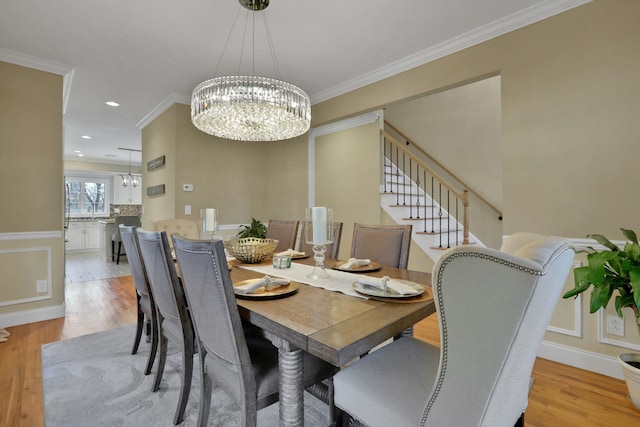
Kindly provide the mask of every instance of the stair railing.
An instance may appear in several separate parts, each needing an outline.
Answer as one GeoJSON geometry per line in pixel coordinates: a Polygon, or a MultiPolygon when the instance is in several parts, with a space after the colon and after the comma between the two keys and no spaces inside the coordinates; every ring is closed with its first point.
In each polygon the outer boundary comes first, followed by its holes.
{"type": "Polygon", "coordinates": [[[420,154],[429,159],[429,161],[436,165],[443,171],[450,176],[462,186],[466,190],[473,195],[487,206],[498,215],[499,220],[503,220],[503,214],[501,210],[496,207],[471,186],[466,183],[436,159],[429,154],[390,123],[385,120],[384,123],[386,127],[390,129],[405,141],[405,145],[410,146],[414,149],[420,152],[420,154]]]}
{"type": "Polygon", "coordinates": [[[380,131],[385,161],[383,175],[384,179],[383,190],[385,194],[395,194],[397,206],[409,206],[410,219],[421,220],[423,231],[418,231],[419,234],[439,234],[439,248],[448,248],[462,244],[469,244],[469,191],[465,189],[458,191],[450,185],[434,170],[412,154],[405,146],[386,131],[380,131]],[[462,243],[459,238],[459,225],[462,225],[462,243]],[[460,212],[462,208],[462,223],[458,220],[460,212]],[[427,204],[427,196],[431,199],[433,203],[427,204]],[[454,241],[450,240],[453,233],[454,241]],[[405,177],[409,180],[407,184],[405,177]]]}

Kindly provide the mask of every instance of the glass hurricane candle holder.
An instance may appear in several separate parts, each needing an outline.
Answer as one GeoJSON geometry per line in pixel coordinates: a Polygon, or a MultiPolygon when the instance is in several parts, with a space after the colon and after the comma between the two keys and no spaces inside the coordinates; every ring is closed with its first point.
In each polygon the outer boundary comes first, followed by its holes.
{"type": "Polygon", "coordinates": [[[332,209],[325,207],[312,207],[306,209],[305,239],[307,243],[313,245],[315,265],[314,270],[306,277],[317,280],[330,278],[331,276],[325,269],[324,264],[326,249],[326,245],[333,242],[333,226],[332,209]]]}
{"type": "Polygon", "coordinates": [[[200,210],[201,220],[201,226],[200,239],[212,239],[215,233],[218,229],[218,219],[217,210],[214,208],[205,208],[200,210]]]}

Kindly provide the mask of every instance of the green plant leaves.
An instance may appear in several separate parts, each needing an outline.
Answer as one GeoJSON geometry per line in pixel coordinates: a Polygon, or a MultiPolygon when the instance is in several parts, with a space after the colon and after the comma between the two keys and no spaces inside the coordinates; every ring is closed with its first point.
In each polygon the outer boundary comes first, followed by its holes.
{"type": "Polygon", "coordinates": [[[263,239],[266,238],[267,229],[265,225],[260,221],[252,217],[251,223],[249,226],[243,225],[240,226],[240,230],[237,237],[240,238],[246,238],[250,237],[261,238],[263,239]]]}
{"type": "Polygon", "coordinates": [[[595,240],[600,244],[606,247],[612,251],[618,251],[619,249],[616,245],[609,241],[605,236],[598,234],[590,234],[586,236],[595,240]]]}
{"type": "Polygon", "coordinates": [[[636,244],[637,245],[638,244],[638,240],[637,236],[635,232],[631,230],[621,228],[621,230],[624,236],[630,241],[636,244]]]}
{"type": "Polygon", "coordinates": [[[631,307],[640,313],[640,266],[640,246],[635,232],[631,230],[621,229],[628,241],[623,251],[603,235],[593,234],[587,235],[609,250],[599,251],[592,250],[587,256],[587,265],[574,269],[574,279],[575,287],[564,294],[563,298],[575,297],[591,288],[590,303],[590,312],[593,313],[607,306],[616,290],[618,294],[615,299],[615,308],[618,315],[622,318],[622,308],[631,307]]]}

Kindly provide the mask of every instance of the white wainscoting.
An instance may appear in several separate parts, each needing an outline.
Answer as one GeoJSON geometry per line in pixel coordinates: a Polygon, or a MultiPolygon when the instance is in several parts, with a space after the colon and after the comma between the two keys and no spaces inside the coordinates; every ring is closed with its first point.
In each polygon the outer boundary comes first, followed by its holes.
{"type": "MultiPolygon", "coordinates": [[[[0,301],[0,306],[8,307],[31,302],[45,300],[53,298],[53,250],[52,246],[38,242],[34,242],[36,246],[13,248],[3,244],[4,249],[0,249],[0,255],[5,254],[32,252],[44,252],[46,260],[46,280],[47,284],[45,292],[37,293],[35,296],[11,300],[0,301]]],[[[36,322],[65,316],[65,309],[64,305],[54,305],[52,306],[11,312],[0,314],[0,328],[36,322]]],[[[56,231],[18,232],[4,233],[0,233],[0,241],[4,242],[17,241],[27,241],[38,240],[59,239],[63,239],[63,231],[60,230],[56,231]]]]}

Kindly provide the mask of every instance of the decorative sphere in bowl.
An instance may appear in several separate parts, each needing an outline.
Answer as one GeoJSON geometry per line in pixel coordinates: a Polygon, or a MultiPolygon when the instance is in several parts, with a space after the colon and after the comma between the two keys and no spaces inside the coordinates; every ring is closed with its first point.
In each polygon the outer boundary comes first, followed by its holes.
{"type": "Polygon", "coordinates": [[[262,261],[273,253],[279,242],[278,240],[272,239],[266,239],[250,237],[246,238],[235,239],[224,242],[224,245],[229,255],[234,257],[243,263],[258,263],[262,261]]]}

